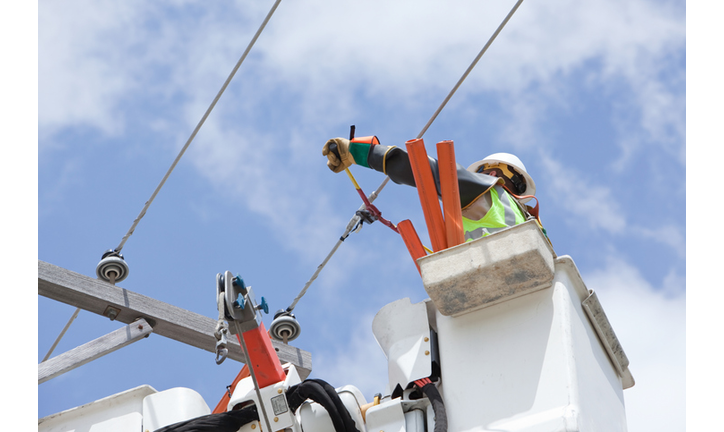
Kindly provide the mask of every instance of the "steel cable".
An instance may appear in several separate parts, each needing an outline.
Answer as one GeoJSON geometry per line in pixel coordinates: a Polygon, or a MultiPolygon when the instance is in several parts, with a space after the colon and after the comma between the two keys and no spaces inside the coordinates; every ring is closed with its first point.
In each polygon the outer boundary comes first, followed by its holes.
{"type": "Polygon", "coordinates": [[[145,214],[158,193],[191,143],[213,109],[223,93],[247,56],[253,46],[282,0],[277,0],[274,4],[240,58],[219,91],[183,147],[167,172],[149,199],[145,204],[142,210],[134,221],[132,225],[115,250],[116,252],[120,252],[128,238],[132,235],[136,227],[145,214]]]}
{"type": "MultiPolygon", "coordinates": [[[[114,251],[120,252],[128,239],[132,235],[141,219],[145,216],[146,212],[191,143],[206,120],[245,59],[282,0],[277,0],[274,4],[233,69],[210,105],[166,173],[141,211],[132,224],[130,228],[114,251]]],[[[80,309],[77,309],[58,337],[53,345],[42,361],[46,361],[77,315],[80,309]]]]}

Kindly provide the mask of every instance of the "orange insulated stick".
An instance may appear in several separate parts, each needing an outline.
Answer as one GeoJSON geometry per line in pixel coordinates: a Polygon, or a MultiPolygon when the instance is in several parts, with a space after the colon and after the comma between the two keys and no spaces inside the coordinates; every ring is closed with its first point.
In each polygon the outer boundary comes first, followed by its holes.
{"type": "Polygon", "coordinates": [[[417,261],[420,257],[426,256],[426,252],[413,225],[410,220],[404,220],[399,222],[397,226],[399,234],[401,235],[408,250],[419,271],[420,271],[417,261]]]}
{"type": "Polygon", "coordinates": [[[448,140],[437,143],[438,164],[440,179],[440,185],[444,218],[446,237],[448,247],[456,246],[465,242],[460,201],[459,188],[453,141],[448,140]]]}
{"type": "Polygon", "coordinates": [[[445,232],[445,227],[442,213],[440,206],[436,188],[425,147],[422,139],[416,139],[405,142],[422,207],[433,249],[435,252],[443,250],[447,248],[447,242],[445,232]]]}

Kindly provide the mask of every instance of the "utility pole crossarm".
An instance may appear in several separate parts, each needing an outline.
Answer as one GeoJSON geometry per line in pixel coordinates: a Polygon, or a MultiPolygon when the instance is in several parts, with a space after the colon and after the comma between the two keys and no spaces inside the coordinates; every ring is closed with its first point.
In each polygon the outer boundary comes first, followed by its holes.
{"type": "MultiPolygon", "coordinates": [[[[153,333],[214,353],[216,348],[216,339],[214,335],[216,320],[160,301],[84,275],[38,260],[38,294],[53,300],[71,305],[128,325],[139,318],[145,319],[153,328],[153,333]]],[[[293,363],[303,380],[311,373],[311,354],[297,348],[272,340],[273,345],[282,363],[293,363]]],[[[235,339],[228,339],[228,358],[246,363],[241,347],[235,339]]]]}
{"type": "Polygon", "coordinates": [[[143,318],[135,322],[112,332],[46,361],[41,362],[38,366],[38,385],[94,360],[130,344],[147,336],[153,331],[151,327],[143,318]]]}

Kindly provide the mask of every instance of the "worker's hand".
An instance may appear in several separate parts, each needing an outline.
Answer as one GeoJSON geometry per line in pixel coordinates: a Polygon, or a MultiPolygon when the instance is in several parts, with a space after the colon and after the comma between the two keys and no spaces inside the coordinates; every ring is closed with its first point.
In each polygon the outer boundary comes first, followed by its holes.
{"type": "Polygon", "coordinates": [[[354,159],[349,150],[350,142],[348,139],[342,138],[335,138],[327,141],[323,147],[322,155],[328,157],[327,165],[333,172],[338,173],[355,163],[354,159]]]}

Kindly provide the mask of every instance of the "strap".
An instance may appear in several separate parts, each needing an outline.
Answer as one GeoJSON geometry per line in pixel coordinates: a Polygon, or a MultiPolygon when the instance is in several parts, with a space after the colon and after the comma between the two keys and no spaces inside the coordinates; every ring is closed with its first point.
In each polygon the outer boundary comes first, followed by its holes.
{"type": "Polygon", "coordinates": [[[544,228],[540,219],[539,212],[539,202],[538,198],[533,195],[518,196],[512,193],[506,188],[507,191],[513,196],[514,200],[518,205],[524,213],[529,215],[537,221],[539,227],[543,233],[550,243],[550,239],[548,237],[546,229],[544,228]],[[519,202],[522,198],[531,198],[536,200],[536,204],[532,208],[519,202]]]}
{"type": "Polygon", "coordinates": [[[524,214],[533,216],[540,224],[539,211],[539,202],[538,198],[533,195],[517,195],[513,193],[503,184],[503,188],[514,198],[514,200],[524,214]],[[535,199],[536,203],[534,207],[530,207],[521,203],[520,200],[524,199],[526,198],[531,199],[535,199]]]}

